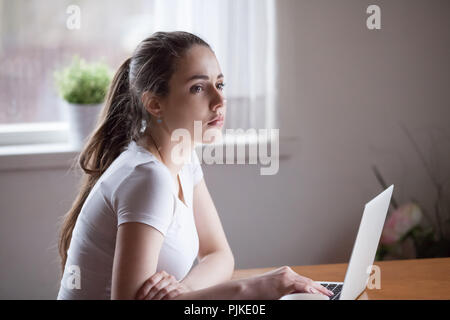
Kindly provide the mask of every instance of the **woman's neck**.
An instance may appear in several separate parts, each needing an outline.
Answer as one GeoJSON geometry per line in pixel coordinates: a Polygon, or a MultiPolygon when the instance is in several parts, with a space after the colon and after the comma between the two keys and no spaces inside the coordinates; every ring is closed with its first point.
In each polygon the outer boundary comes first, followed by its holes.
{"type": "MultiPolygon", "coordinates": [[[[177,180],[177,176],[180,171],[185,163],[189,161],[193,146],[192,144],[185,146],[186,149],[185,158],[180,160],[180,156],[176,157],[172,157],[172,149],[178,146],[176,151],[180,150],[179,142],[175,141],[171,141],[170,135],[158,128],[152,130],[148,128],[141,139],[138,143],[153,154],[161,162],[168,168],[175,180],[177,180]]],[[[178,156],[181,153],[177,152],[178,156]]]]}

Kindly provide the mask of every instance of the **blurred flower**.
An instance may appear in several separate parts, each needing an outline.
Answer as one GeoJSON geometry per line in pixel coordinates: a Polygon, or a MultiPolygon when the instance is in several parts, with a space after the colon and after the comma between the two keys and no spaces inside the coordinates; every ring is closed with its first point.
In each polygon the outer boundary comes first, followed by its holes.
{"type": "Polygon", "coordinates": [[[398,241],[402,239],[409,231],[419,224],[422,218],[422,212],[420,208],[417,204],[413,203],[408,203],[401,206],[390,214],[387,220],[382,233],[381,240],[381,244],[388,245],[393,244],[398,241]]]}

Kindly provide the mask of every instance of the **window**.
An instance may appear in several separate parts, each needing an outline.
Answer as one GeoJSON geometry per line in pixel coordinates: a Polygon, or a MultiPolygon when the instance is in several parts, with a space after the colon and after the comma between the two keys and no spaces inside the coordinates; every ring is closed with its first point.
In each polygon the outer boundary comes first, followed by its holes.
{"type": "Polygon", "coordinates": [[[84,1],[52,0],[52,5],[36,0],[0,0],[0,145],[13,145],[17,143],[48,143],[58,141],[53,133],[61,131],[61,142],[65,139],[66,121],[61,101],[57,94],[53,81],[53,71],[69,63],[75,53],[89,61],[103,59],[115,71],[122,61],[129,56],[140,41],[156,31],[184,30],[195,33],[207,41],[216,53],[227,83],[225,90],[228,104],[225,128],[273,128],[275,120],[274,103],[275,88],[274,83],[274,0],[134,0],[113,2],[104,0],[84,1]],[[66,11],[70,5],[76,5],[80,10],[80,28],[71,30],[65,25],[70,14],[66,11]],[[49,128],[51,135],[42,128],[49,128]],[[28,140],[31,134],[33,139],[28,140]]]}

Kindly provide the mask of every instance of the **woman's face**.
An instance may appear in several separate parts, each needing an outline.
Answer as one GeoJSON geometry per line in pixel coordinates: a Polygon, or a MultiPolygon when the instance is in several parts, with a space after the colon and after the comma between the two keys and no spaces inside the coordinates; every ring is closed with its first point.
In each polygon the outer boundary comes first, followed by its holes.
{"type": "Polygon", "coordinates": [[[169,94],[161,100],[163,108],[163,120],[168,127],[170,133],[179,128],[185,128],[191,133],[191,142],[208,143],[215,139],[208,137],[205,141],[203,136],[206,130],[211,129],[220,136],[222,125],[212,125],[207,123],[220,114],[224,115],[223,121],[225,121],[226,112],[226,108],[223,89],[224,83],[224,79],[218,62],[215,55],[209,48],[199,45],[193,45],[182,58],[178,60],[176,68],[169,82],[169,94]],[[197,134],[194,136],[194,121],[200,121],[202,133],[198,132],[199,127],[197,123],[197,134]]]}

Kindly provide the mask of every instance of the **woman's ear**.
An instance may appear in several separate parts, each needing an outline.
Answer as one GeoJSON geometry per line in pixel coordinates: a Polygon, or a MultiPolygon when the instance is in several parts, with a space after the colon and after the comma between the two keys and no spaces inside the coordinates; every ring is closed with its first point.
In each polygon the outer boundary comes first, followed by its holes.
{"type": "Polygon", "coordinates": [[[159,98],[155,95],[149,91],[145,91],[142,95],[142,102],[144,107],[151,115],[156,117],[157,118],[161,117],[162,115],[162,109],[159,98]]]}

